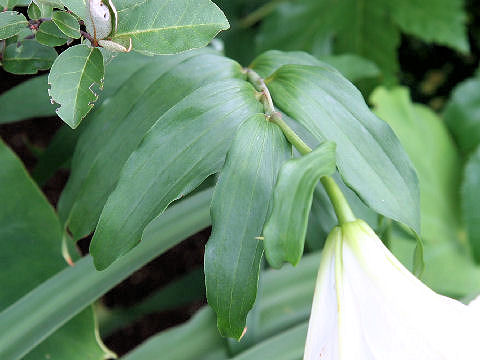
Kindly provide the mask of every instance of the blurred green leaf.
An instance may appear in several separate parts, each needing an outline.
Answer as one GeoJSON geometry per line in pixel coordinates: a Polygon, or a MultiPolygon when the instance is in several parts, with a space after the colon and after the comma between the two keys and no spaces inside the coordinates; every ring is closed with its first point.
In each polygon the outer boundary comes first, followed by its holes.
{"type": "Polygon", "coordinates": [[[477,263],[480,263],[480,147],[478,147],[468,160],[464,170],[463,182],[461,192],[462,208],[470,244],[474,257],[477,263]]]}
{"type": "Polygon", "coordinates": [[[263,253],[263,244],[256,237],[260,236],[267,216],[277,176],[281,166],[291,155],[291,149],[278,126],[267,121],[263,114],[257,114],[245,122],[239,129],[230,149],[216,188],[212,202],[212,216],[213,230],[205,251],[205,270],[207,297],[210,306],[216,311],[219,331],[222,335],[238,339],[243,335],[247,314],[254,304],[257,291],[260,263],[263,253]]]}
{"type": "Polygon", "coordinates": [[[391,125],[411,159],[417,171],[420,186],[421,198],[421,214],[422,225],[421,237],[428,243],[457,242],[460,223],[460,215],[458,191],[460,176],[460,164],[457,152],[449,135],[443,123],[433,112],[423,105],[413,104],[410,99],[408,89],[398,87],[390,90],[383,88],[376,89],[371,97],[371,101],[375,106],[375,113],[391,125]]]}
{"type": "MultiPolygon", "coordinates": [[[[145,230],[141,244],[128,255],[122,258],[108,269],[101,272],[96,271],[93,264],[92,258],[88,256],[76,262],[75,266],[67,268],[47,280],[12,305],[0,314],[0,354],[2,359],[17,358],[28,351],[77,314],[95,300],[139,268],[184,239],[202,229],[210,224],[209,207],[211,196],[211,191],[207,190],[180,202],[150,223],[145,230]],[[29,314],[28,322],[25,321],[25,314],[29,314]]],[[[43,268],[44,264],[43,259],[37,257],[43,268]]],[[[26,265],[23,270],[29,270],[26,265]]],[[[60,243],[57,250],[60,252],[60,243]]],[[[84,348],[80,345],[79,349],[84,348]]]]}
{"type": "Polygon", "coordinates": [[[474,150],[480,143],[480,75],[467,80],[459,84],[454,90],[449,101],[446,106],[444,116],[447,125],[454,136],[457,143],[463,154],[467,154],[474,150]]]}
{"type": "Polygon", "coordinates": [[[319,141],[329,140],[337,143],[337,166],[346,184],[354,190],[364,202],[377,212],[406,224],[419,232],[420,226],[420,215],[418,180],[412,165],[391,128],[372,113],[364,102],[363,98],[356,88],[336,71],[326,66],[312,66],[284,65],[266,80],[276,104],[281,110],[304,126],[319,141]]]}
{"type": "Polygon", "coordinates": [[[96,84],[103,87],[104,67],[102,55],[98,49],[89,47],[86,45],[77,45],[67,49],[58,57],[53,65],[48,78],[48,81],[51,86],[49,93],[53,101],[61,105],[56,111],[59,117],[72,128],[75,129],[92,108],[98,97],[94,91],[93,86],[96,84]]]}
{"type": "Polygon", "coordinates": [[[15,74],[35,74],[40,70],[48,70],[52,65],[57,57],[57,52],[52,48],[41,44],[34,40],[24,40],[18,47],[16,43],[9,44],[5,51],[2,62],[5,71],[15,74]]]}
{"type": "Polygon", "coordinates": [[[53,12],[53,8],[49,5],[41,3],[36,3],[32,1],[28,7],[28,15],[30,19],[50,18],[52,16],[53,12]]]}
{"type": "Polygon", "coordinates": [[[353,82],[357,81],[361,79],[378,77],[381,73],[377,65],[372,61],[360,56],[353,54],[344,54],[340,55],[331,55],[319,57],[322,61],[332,66],[342,73],[347,79],[353,82]]]}
{"type": "Polygon", "coordinates": [[[69,38],[62,32],[59,29],[54,22],[50,21],[46,21],[41,24],[38,30],[35,35],[36,40],[40,43],[44,45],[53,47],[62,45],[66,44],[69,38]]]}
{"type": "Polygon", "coordinates": [[[14,36],[24,28],[28,26],[28,22],[24,15],[19,13],[15,11],[5,11],[0,13],[0,40],[2,40],[14,36]]]}
{"type": "MultiPolygon", "coordinates": [[[[61,226],[53,209],[44,196],[29,177],[21,162],[0,139],[0,204],[0,244],[2,248],[0,255],[0,262],[4,267],[0,273],[0,286],[9,291],[1,291],[0,296],[0,318],[15,306],[17,300],[67,266],[61,252],[62,232],[61,226]]],[[[29,360],[44,359],[47,354],[53,359],[59,359],[68,354],[68,359],[83,359],[102,360],[105,353],[95,335],[95,323],[92,311],[89,307],[70,321],[24,358],[29,360]],[[73,346],[77,349],[74,354],[69,353],[73,346]]],[[[12,328],[7,327],[0,330],[0,359],[15,359],[24,354],[45,338],[38,339],[22,350],[10,348],[12,328]]],[[[25,321],[25,313],[29,320],[35,316],[36,307],[32,307],[21,314],[23,321],[19,320],[17,324],[32,332],[30,321],[25,321]]],[[[5,324],[2,319],[0,327],[5,324]]]]}
{"type": "Polygon", "coordinates": [[[289,262],[293,265],[297,265],[303,254],[308,218],[311,208],[314,190],[321,177],[333,174],[336,168],[335,153],[335,143],[325,142],[309,154],[289,161],[282,166],[273,194],[273,207],[272,212],[265,225],[263,232],[266,258],[271,266],[278,268],[285,262],[289,262]]]}
{"type": "Polygon", "coordinates": [[[77,19],[72,15],[67,12],[63,11],[54,11],[52,19],[57,26],[67,37],[77,39],[80,37],[80,26],[77,19]]]}
{"type": "Polygon", "coordinates": [[[167,54],[178,53],[186,50],[205,46],[221,31],[229,28],[229,24],[222,11],[213,3],[209,0],[179,0],[171,1],[141,0],[117,0],[115,4],[118,14],[118,29],[112,40],[121,43],[128,43],[131,38],[134,50],[148,54],[167,54]]]}
{"type": "Polygon", "coordinates": [[[261,106],[255,97],[255,89],[246,81],[230,79],[211,83],[202,87],[185,97],[164,114],[158,118],[143,139],[139,147],[132,154],[124,166],[115,190],[111,193],[100,217],[90,248],[97,269],[104,269],[139,243],[142,230],[155,216],[163,211],[171,202],[193,190],[210,175],[220,170],[224,162],[226,153],[237,128],[246,119],[260,110],[261,106]]]}
{"type": "Polygon", "coordinates": [[[14,122],[32,118],[37,118],[51,116],[55,116],[55,106],[51,104],[48,94],[48,86],[47,75],[42,75],[25,81],[0,95],[0,107],[2,110],[0,113],[0,124],[14,122]]]}
{"type": "Polygon", "coordinates": [[[31,0],[0,0],[0,4],[3,8],[4,9],[11,9],[15,7],[16,6],[27,6],[31,0]]]}

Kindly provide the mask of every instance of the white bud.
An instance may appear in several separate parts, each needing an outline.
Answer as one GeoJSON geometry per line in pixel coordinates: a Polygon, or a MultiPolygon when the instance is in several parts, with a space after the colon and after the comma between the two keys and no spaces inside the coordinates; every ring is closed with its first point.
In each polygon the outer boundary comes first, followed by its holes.
{"type": "Polygon", "coordinates": [[[108,37],[112,31],[112,19],[109,7],[101,0],[87,0],[87,10],[89,17],[88,19],[85,19],[85,25],[89,33],[93,36],[95,40],[99,40],[104,39],[108,37]]]}

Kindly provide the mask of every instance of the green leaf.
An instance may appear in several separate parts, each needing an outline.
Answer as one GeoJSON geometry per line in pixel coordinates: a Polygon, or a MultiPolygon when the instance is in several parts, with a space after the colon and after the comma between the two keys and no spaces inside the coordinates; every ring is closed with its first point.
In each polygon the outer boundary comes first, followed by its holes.
{"type": "Polygon", "coordinates": [[[0,40],[6,39],[16,35],[23,29],[28,26],[28,22],[23,14],[21,14],[15,11],[5,11],[0,13],[0,40]]]}
{"type": "Polygon", "coordinates": [[[324,56],[320,58],[324,62],[330,65],[335,68],[339,71],[349,80],[353,82],[357,81],[361,79],[378,77],[381,72],[377,65],[372,61],[360,56],[352,54],[344,54],[340,55],[336,55],[324,56]]]}
{"type": "Polygon", "coordinates": [[[248,313],[255,301],[261,260],[263,253],[263,245],[256,237],[260,236],[267,216],[277,176],[281,166],[291,155],[291,149],[278,126],[266,121],[264,114],[258,114],[248,120],[240,127],[230,149],[223,169],[216,187],[212,203],[212,216],[213,230],[205,251],[205,269],[207,297],[210,306],[216,311],[218,328],[222,335],[238,339],[242,336],[248,313]]]}
{"type": "Polygon", "coordinates": [[[2,110],[0,113],[0,124],[14,122],[32,118],[37,118],[51,116],[55,116],[55,107],[50,102],[48,95],[48,88],[47,75],[42,75],[25,81],[0,95],[0,107],[2,110]]]}
{"type": "Polygon", "coordinates": [[[17,6],[27,6],[31,0],[0,0],[0,4],[5,10],[11,9],[17,6]]]}
{"type": "Polygon", "coordinates": [[[92,88],[95,84],[102,86],[103,82],[104,70],[103,58],[99,50],[95,48],[91,48],[86,45],[76,45],[63,52],[57,59],[53,65],[49,75],[48,81],[51,86],[49,93],[53,101],[61,105],[56,111],[59,117],[72,128],[75,129],[92,108],[98,96],[94,92],[92,88]]]}
{"type": "Polygon", "coordinates": [[[137,148],[147,131],[160,117],[193,91],[209,82],[236,77],[243,78],[241,68],[236,62],[204,50],[173,56],[146,57],[136,54],[126,54],[115,59],[107,68],[107,83],[105,91],[113,95],[92,114],[89,121],[85,123],[72,163],[72,173],[59,202],[60,217],[69,227],[76,239],[86,236],[94,230],[103,207],[109,195],[114,189],[123,166],[132,152],[137,148]],[[123,80],[124,84],[115,91],[111,89],[112,80],[128,75],[123,80]],[[118,66],[118,72],[112,73],[113,68],[118,66]]]}
{"type": "Polygon", "coordinates": [[[445,108],[444,117],[447,125],[453,135],[463,154],[467,154],[474,150],[480,142],[480,109],[479,105],[480,99],[480,77],[478,76],[470,79],[463,82],[455,88],[449,101],[445,108]]]}
{"type": "MultiPolygon", "coordinates": [[[[49,335],[103,294],[139,268],[184,239],[210,225],[209,206],[212,191],[208,190],[192,196],[169,209],[160,217],[156,218],[145,230],[141,244],[129,254],[105,271],[99,272],[95,270],[92,259],[88,256],[76,262],[75,266],[65,269],[53,277],[44,282],[0,314],[0,358],[5,359],[16,359],[26,353],[40,341],[49,335]],[[25,321],[25,314],[29,314],[28,322],[25,321]]],[[[36,257],[42,267],[46,265],[41,258],[36,257]]],[[[30,266],[24,266],[23,271],[27,271],[30,266]]],[[[22,204],[21,200],[14,204],[22,204]]],[[[91,359],[86,355],[83,359],[91,359]]],[[[83,349],[80,344],[77,349],[83,349]]]]}
{"type": "Polygon", "coordinates": [[[335,155],[335,143],[328,142],[321,145],[311,153],[296,159],[290,160],[282,166],[274,192],[272,213],[265,225],[263,232],[266,258],[271,266],[279,269],[285,260],[296,266],[301,258],[303,253],[309,213],[311,208],[314,190],[321,177],[333,174],[336,168],[335,155]]]}
{"type": "Polygon", "coordinates": [[[80,26],[78,20],[72,15],[64,11],[54,11],[52,19],[57,26],[67,37],[77,39],[80,37],[80,26]]]}
{"type": "MultiPolygon", "coordinates": [[[[64,5],[67,9],[71,11],[82,19],[86,20],[88,16],[87,12],[87,8],[86,1],[88,0],[61,0],[62,5],[64,5]]],[[[59,8],[63,9],[63,6],[59,7],[59,8]]],[[[45,1],[46,0],[39,0],[41,1],[45,1]]]]}
{"type": "Polygon", "coordinates": [[[19,48],[15,42],[7,46],[2,62],[5,71],[15,74],[35,74],[40,70],[46,70],[51,67],[57,57],[57,53],[53,48],[39,44],[36,40],[24,40],[19,48]]]}
{"type": "Polygon", "coordinates": [[[477,263],[480,263],[480,183],[480,148],[479,146],[469,159],[465,167],[463,183],[461,190],[461,195],[463,215],[467,229],[470,245],[475,259],[477,263]]]}
{"type": "Polygon", "coordinates": [[[52,16],[53,12],[53,8],[50,6],[42,3],[38,3],[38,4],[32,1],[28,7],[28,8],[27,12],[30,19],[50,18],[52,16]]]}
{"type": "MultiPolygon", "coordinates": [[[[28,175],[21,162],[0,140],[0,202],[0,244],[2,248],[0,255],[0,261],[4,267],[0,274],[0,286],[9,291],[1,291],[0,297],[0,318],[14,306],[17,300],[67,266],[61,253],[62,229],[54,210],[28,175]]],[[[24,359],[43,359],[47,352],[52,359],[64,358],[65,352],[75,346],[77,349],[72,359],[85,359],[100,360],[104,358],[104,352],[95,336],[95,325],[92,309],[86,309],[54,334],[24,359]]],[[[20,353],[8,349],[12,328],[6,327],[0,333],[0,359],[13,359],[27,352],[42,339],[38,339],[20,353]]],[[[29,320],[35,316],[36,307],[31,307],[21,315],[29,314],[29,320]]],[[[19,321],[18,326],[22,323],[26,331],[32,331],[30,321],[19,321]]],[[[5,325],[2,319],[1,326],[5,325]]]]}
{"type": "MultiPolygon", "coordinates": [[[[39,7],[43,5],[44,5],[56,8],[63,8],[63,6],[62,1],[58,0],[33,0],[39,7]]],[[[79,1],[77,0],[72,0],[77,2],[79,1]]]]}
{"type": "Polygon", "coordinates": [[[184,98],[158,119],[143,139],[141,144],[125,163],[116,188],[109,197],[100,217],[90,248],[97,269],[105,269],[115,260],[127,252],[139,242],[143,229],[155,216],[163,211],[174,200],[189,193],[210,175],[216,173],[222,166],[230,143],[238,126],[250,115],[259,111],[261,107],[255,96],[255,91],[251,85],[241,80],[226,80],[205,85],[184,98]]]}
{"type": "Polygon", "coordinates": [[[305,65],[320,66],[323,64],[319,60],[306,52],[298,51],[285,52],[276,50],[269,50],[256,57],[249,67],[259,74],[262,78],[266,78],[271,75],[282,66],[291,64],[298,65],[305,65]]]}
{"type": "Polygon", "coordinates": [[[421,196],[421,210],[422,230],[421,235],[425,242],[434,244],[457,241],[460,221],[458,190],[460,179],[460,163],[456,149],[444,125],[435,113],[424,106],[412,103],[407,88],[394,88],[390,90],[379,88],[371,95],[371,101],[375,106],[375,113],[390,124],[408,153],[417,171],[421,196]]]}
{"type": "Polygon", "coordinates": [[[393,19],[405,33],[416,36],[425,41],[430,42],[435,42],[439,44],[448,46],[463,52],[469,52],[469,45],[466,24],[467,16],[463,8],[464,4],[464,0],[424,0],[420,2],[414,0],[390,1],[389,3],[393,19]]]}
{"type": "Polygon", "coordinates": [[[229,29],[229,23],[220,9],[209,0],[166,0],[162,1],[152,0],[117,0],[115,4],[118,14],[118,30],[111,40],[122,43],[128,43],[132,39],[133,49],[148,54],[169,54],[178,53],[186,50],[206,46],[220,31],[229,29]]]}
{"type": "Polygon", "coordinates": [[[390,127],[374,115],[369,109],[357,89],[337,72],[328,67],[319,67],[292,65],[287,65],[282,67],[266,80],[271,91],[274,100],[280,109],[303,125],[318,141],[329,140],[337,143],[337,166],[346,184],[354,190],[366,204],[379,213],[404,223],[419,232],[420,226],[418,181],[413,167],[407,155],[390,127]]]}
{"type": "Polygon", "coordinates": [[[53,47],[57,46],[61,46],[67,43],[69,38],[61,32],[54,22],[50,21],[46,21],[41,24],[35,36],[36,40],[40,43],[44,45],[53,47]]]}

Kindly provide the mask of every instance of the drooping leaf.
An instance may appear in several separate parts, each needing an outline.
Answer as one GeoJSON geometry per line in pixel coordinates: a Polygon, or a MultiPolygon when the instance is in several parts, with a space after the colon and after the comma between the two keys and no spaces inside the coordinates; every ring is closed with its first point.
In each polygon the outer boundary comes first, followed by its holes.
{"type": "Polygon", "coordinates": [[[448,46],[463,52],[469,52],[469,45],[466,27],[467,16],[463,8],[464,4],[464,0],[424,0],[420,2],[413,0],[404,0],[402,1],[390,1],[389,4],[394,21],[399,25],[403,32],[416,36],[425,41],[432,42],[448,46]]]}
{"type": "Polygon", "coordinates": [[[263,244],[256,237],[260,236],[268,213],[276,179],[281,166],[291,155],[291,149],[279,127],[267,121],[262,113],[248,120],[240,127],[230,149],[223,169],[216,187],[212,203],[212,216],[213,230],[205,251],[205,269],[207,297],[210,306],[216,311],[218,328],[222,335],[238,339],[243,335],[247,315],[255,301],[261,260],[263,253],[263,244]]]}
{"type": "MultiPolygon", "coordinates": [[[[67,267],[61,253],[62,229],[54,211],[39,189],[29,177],[18,158],[0,141],[0,209],[0,244],[2,248],[0,259],[3,268],[0,274],[0,287],[9,290],[0,292],[0,317],[14,307],[17,301],[37,286],[63,269],[67,267]]],[[[29,360],[45,358],[46,353],[52,358],[63,358],[65,351],[75,346],[77,351],[69,358],[100,360],[104,358],[104,352],[95,335],[95,325],[92,309],[86,309],[61,328],[24,358],[29,360]]],[[[0,359],[17,359],[45,338],[37,339],[28,348],[16,349],[11,348],[13,328],[6,326],[0,332],[0,359]]],[[[17,321],[17,325],[25,331],[31,331],[31,320],[41,315],[36,307],[32,307],[22,313],[23,319],[28,313],[28,321],[17,321]]],[[[0,327],[6,325],[2,319],[0,327]]],[[[21,341],[26,340],[22,336],[21,341]]]]}
{"type": "Polygon", "coordinates": [[[118,15],[118,29],[112,40],[121,43],[128,43],[131,38],[134,50],[148,54],[169,54],[178,53],[186,50],[205,46],[221,31],[229,28],[229,23],[220,9],[209,0],[166,0],[162,1],[154,0],[117,0],[115,4],[118,15]]]}
{"type": "Polygon", "coordinates": [[[275,102],[280,109],[303,125],[318,141],[329,140],[337,143],[337,166],[346,184],[354,190],[366,204],[379,213],[404,223],[420,232],[418,181],[413,167],[407,155],[390,127],[371,112],[357,89],[337,72],[328,67],[320,67],[293,65],[287,65],[282,67],[266,80],[275,102]]]}
{"type": "Polygon", "coordinates": [[[52,20],[57,26],[67,37],[76,39],[80,37],[80,26],[77,19],[69,13],[64,11],[56,11],[53,13],[52,20]]]}
{"type": "Polygon", "coordinates": [[[457,242],[460,221],[459,210],[458,188],[460,179],[460,165],[457,152],[445,127],[439,118],[430,110],[424,106],[412,103],[407,88],[395,88],[391,90],[379,88],[371,95],[371,101],[375,106],[375,113],[391,125],[411,159],[417,171],[421,196],[421,210],[422,230],[421,235],[426,243],[457,242]]]}
{"type": "Polygon", "coordinates": [[[311,208],[314,190],[321,177],[333,174],[336,168],[335,155],[335,143],[328,142],[322,144],[311,153],[299,158],[291,160],[284,164],[281,169],[278,180],[275,186],[273,197],[273,207],[271,215],[265,225],[263,232],[266,258],[271,266],[279,268],[286,260],[293,265],[297,265],[303,253],[309,213],[311,208]]]}
{"type": "Polygon", "coordinates": [[[0,40],[12,37],[18,33],[24,28],[28,26],[28,22],[23,14],[21,14],[15,11],[6,11],[4,12],[0,12],[0,40]]]}
{"type": "Polygon", "coordinates": [[[130,155],[138,146],[145,134],[156,121],[186,96],[196,89],[210,82],[224,79],[244,77],[239,66],[236,62],[204,50],[173,56],[149,57],[133,54],[128,54],[113,61],[107,68],[107,83],[105,91],[113,95],[108,102],[104,103],[93,113],[83,129],[73,160],[71,175],[59,203],[60,218],[67,223],[75,238],[78,239],[91,233],[94,229],[106,200],[115,187],[122,167],[130,155]],[[123,80],[124,84],[115,91],[111,90],[112,77],[124,76],[130,74],[123,80]],[[110,73],[116,66],[119,70],[115,74],[110,73]]]}
{"type": "Polygon", "coordinates": [[[54,22],[50,21],[46,21],[41,24],[38,30],[35,35],[36,40],[40,43],[44,45],[53,47],[62,45],[66,44],[69,38],[62,32],[59,29],[54,22]]]}
{"type": "Polygon", "coordinates": [[[256,100],[254,88],[245,81],[232,79],[208,84],[191,93],[159,118],[148,132],[139,147],[132,154],[124,166],[116,188],[109,197],[100,217],[90,248],[97,269],[104,269],[138,243],[144,228],[156,215],[160,213],[174,200],[189,193],[210,175],[216,173],[222,166],[231,141],[238,126],[248,117],[261,109],[261,104],[256,100]]]}
{"type": "Polygon", "coordinates": [[[14,43],[8,45],[4,53],[4,56],[2,61],[4,70],[14,74],[35,74],[40,70],[46,70],[51,67],[57,57],[57,52],[52,48],[41,44],[34,40],[24,40],[19,47],[14,43]]]}
{"type": "Polygon", "coordinates": [[[55,106],[51,104],[48,95],[48,88],[47,75],[42,75],[25,81],[13,88],[5,92],[0,95],[0,107],[2,110],[0,113],[0,124],[14,122],[32,118],[36,118],[50,116],[55,116],[55,106]]]}
{"type": "MultiPolygon", "coordinates": [[[[186,238],[206,227],[210,224],[209,207],[212,192],[207,190],[192,196],[169,209],[160,217],[154,220],[147,228],[144,233],[142,242],[138,247],[107,270],[100,272],[96,271],[90,255],[76,262],[75,266],[66,268],[55,276],[44,282],[0,314],[0,354],[2,359],[15,359],[29,351],[40,341],[45,338],[117,284],[157,256],[186,238]],[[25,314],[30,314],[29,321],[25,322],[25,314]]],[[[86,347],[81,343],[76,346],[77,352],[84,351],[86,347]]],[[[24,266],[24,271],[28,271],[28,266],[24,266]]],[[[44,354],[36,359],[44,359],[44,354]]],[[[82,359],[92,359],[88,355],[82,359]]],[[[40,264],[44,266],[43,260],[40,264]]]]}
{"type": "Polygon", "coordinates": [[[95,85],[102,86],[104,74],[104,67],[102,55],[99,50],[95,48],[91,48],[86,45],[76,45],[66,50],[58,57],[53,65],[48,78],[48,81],[51,86],[49,93],[53,101],[61,105],[56,111],[59,117],[72,128],[75,129],[92,108],[98,97],[93,88],[95,85]]]}
{"type": "Polygon", "coordinates": [[[480,147],[478,146],[469,159],[465,167],[461,192],[462,208],[471,249],[477,263],[480,263],[480,147]]]}
{"type": "Polygon", "coordinates": [[[462,153],[467,154],[474,150],[480,142],[480,77],[476,76],[463,82],[455,88],[450,99],[445,108],[444,116],[446,123],[454,137],[462,153]]]}

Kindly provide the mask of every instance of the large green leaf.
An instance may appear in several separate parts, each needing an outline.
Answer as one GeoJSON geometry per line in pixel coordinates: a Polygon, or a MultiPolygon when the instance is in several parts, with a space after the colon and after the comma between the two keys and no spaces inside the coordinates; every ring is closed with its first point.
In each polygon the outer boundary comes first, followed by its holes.
{"type": "Polygon", "coordinates": [[[4,70],[14,74],[35,74],[40,70],[46,70],[51,67],[57,57],[57,52],[52,48],[41,44],[34,40],[24,40],[19,48],[16,42],[11,44],[6,47],[2,61],[4,70]]]}
{"type": "Polygon", "coordinates": [[[53,21],[58,27],[67,37],[76,39],[80,37],[80,26],[77,19],[69,13],[65,11],[54,11],[52,18],[53,21]]]}
{"type": "Polygon", "coordinates": [[[47,90],[48,86],[47,75],[42,75],[25,81],[13,88],[5,92],[0,95],[0,107],[2,110],[0,113],[0,123],[7,123],[19,121],[31,118],[50,116],[55,116],[55,106],[50,103],[47,90]]]}
{"type": "Polygon", "coordinates": [[[85,124],[72,163],[72,173],[59,202],[59,211],[61,219],[66,222],[76,239],[87,235],[94,230],[103,207],[111,191],[115,188],[121,169],[130,155],[138,146],[145,134],[156,121],[186,96],[199,87],[212,81],[244,76],[239,65],[233,61],[203,50],[175,56],[145,57],[140,55],[128,54],[122,58],[114,60],[107,68],[105,91],[113,95],[94,112],[85,124]],[[110,72],[113,66],[118,67],[120,74],[132,69],[121,87],[114,91],[111,90],[112,78],[119,76],[110,72]]]}
{"type": "Polygon", "coordinates": [[[455,88],[449,101],[445,109],[444,116],[447,125],[454,136],[461,151],[466,154],[474,150],[480,142],[480,75],[463,82],[455,88]]]}
{"type": "Polygon", "coordinates": [[[118,29],[112,40],[127,44],[131,38],[134,50],[149,54],[167,54],[178,53],[186,50],[205,46],[221,31],[229,28],[228,22],[221,10],[209,0],[116,0],[115,5],[118,12],[118,29]]]}
{"type": "Polygon", "coordinates": [[[27,6],[30,1],[31,0],[0,0],[0,4],[3,8],[4,9],[11,9],[16,6],[27,6]]]}
{"type": "Polygon", "coordinates": [[[266,258],[271,266],[279,268],[285,260],[296,266],[303,254],[308,218],[311,208],[314,190],[321,177],[333,174],[336,168],[335,155],[335,144],[328,142],[321,145],[311,153],[299,158],[288,161],[282,166],[274,192],[272,212],[263,229],[266,258]]]}
{"type": "Polygon", "coordinates": [[[49,93],[53,101],[61,105],[56,111],[59,117],[72,128],[75,129],[92,108],[98,97],[92,88],[96,85],[103,86],[104,69],[103,58],[101,53],[98,49],[89,47],[86,45],[76,45],[66,50],[58,57],[53,65],[49,75],[48,81],[51,86],[49,93]]]}
{"type": "MultiPolygon", "coordinates": [[[[3,268],[0,274],[0,287],[8,290],[0,292],[0,317],[11,309],[15,302],[34,288],[67,266],[61,254],[62,233],[60,224],[53,209],[40,191],[29,177],[18,158],[0,141],[0,204],[0,244],[2,248],[0,259],[3,268]]],[[[53,359],[62,358],[68,354],[68,358],[100,360],[104,358],[104,350],[97,341],[95,333],[95,325],[92,309],[86,309],[45,341],[25,358],[31,360],[44,359],[47,354],[53,359]],[[77,350],[73,353],[67,354],[73,348],[77,350]]],[[[29,348],[18,352],[9,348],[12,328],[4,327],[0,333],[0,359],[15,359],[39,343],[42,339],[32,342],[29,348]]],[[[30,332],[30,321],[25,321],[25,313],[30,319],[38,308],[32,307],[22,313],[23,319],[18,321],[30,332]]]]}
{"type": "Polygon", "coordinates": [[[139,242],[143,229],[156,215],[160,213],[174,200],[189,193],[210,175],[217,172],[223,165],[226,153],[237,127],[248,117],[262,109],[255,97],[255,91],[249,83],[241,80],[232,79],[208,84],[191,93],[158,119],[149,131],[138,148],[132,154],[124,166],[116,188],[109,197],[100,217],[90,248],[98,269],[104,269],[116,259],[127,252],[139,242]]]}
{"type": "Polygon", "coordinates": [[[420,228],[418,181],[413,167],[407,155],[390,127],[371,112],[357,89],[337,72],[328,67],[320,67],[293,65],[287,65],[282,67],[266,80],[275,102],[283,111],[303,125],[318,141],[331,140],[337,144],[337,166],[345,182],[374,210],[386,216],[406,224],[419,232],[420,228]]]}
{"type": "Polygon", "coordinates": [[[380,88],[371,95],[371,100],[375,107],[375,113],[391,125],[413,162],[418,174],[421,196],[421,204],[422,236],[427,243],[435,243],[457,241],[460,223],[458,189],[460,177],[460,164],[456,149],[443,123],[431,110],[424,106],[412,103],[407,88],[395,88],[391,90],[380,88]]]}
{"type": "Polygon", "coordinates": [[[0,12],[0,40],[12,37],[18,33],[23,29],[28,26],[28,22],[23,14],[21,14],[15,11],[6,11],[4,12],[0,12]]]}
{"type": "Polygon", "coordinates": [[[458,50],[465,52],[469,51],[469,46],[466,25],[467,16],[463,8],[464,4],[464,0],[425,0],[419,1],[413,0],[389,1],[393,19],[405,33],[417,36],[423,40],[449,46],[458,50]]]}
{"type": "Polygon", "coordinates": [[[282,66],[291,64],[300,65],[305,65],[320,66],[323,64],[318,59],[307,53],[302,51],[295,51],[287,52],[275,50],[269,50],[256,57],[249,67],[259,74],[262,78],[266,78],[271,75],[282,66]]]}
{"type": "Polygon", "coordinates": [[[469,159],[465,167],[461,192],[462,205],[463,215],[467,229],[471,248],[476,261],[480,263],[480,147],[477,147],[477,149],[469,159]]]}
{"type": "Polygon", "coordinates": [[[44,45],[51,46],[51,47],[60,46],[66,44],[69,38],[62,32],[59,29],[55,23],[51,21],[46,21],[41,24],[37,31],[35,35],[35,39],[40,43],[44,45]]]}
{"type": "Polygon", "coordinates": [[[258,114],[244,123],[238,131],[217,184],[212,203],[212,215],[213,231],[205,250],[205,269],[207,296],[209,304],[217,313],[219,330],[222,335],[238,339],[242,336],[248,312],[254,304],[257,290],[260,263],[263,253],[263,245],[256,237],[261,235],[278,173],[283,162],[291,156],[291,150],[279,127],[265,120],[264,114],[258,114]]]}
{"type": "MultiPolygon", "coordinates": [[[[90,256],[80,259],[75,265],[60,272],[37,287],[0,314],[0,358],[5,359],[15,359],[27,352],[91,303],[143,265],[189,236],[210,225],[209,207],[211,196],[211,190],[206,191],[196,194],[174,206],[152,222],[144,232],[143,240],[139,246],[108,269],[101,272],[96,271],[90,256]],[[29,314],[26,322],[25,314],[29,314]]],[[[29,271],[29,266],[25,265],[22,271],[29,271]]],[[[47,264],[41,261],[41,270],[47,264]]],[[[42,260],[36,257],[31,261],[42,260]]],[[[18,280],[16,275],[10,277],[18,280]]],[[[87,355],[83,359],[91,359],[87,355]]]]}

